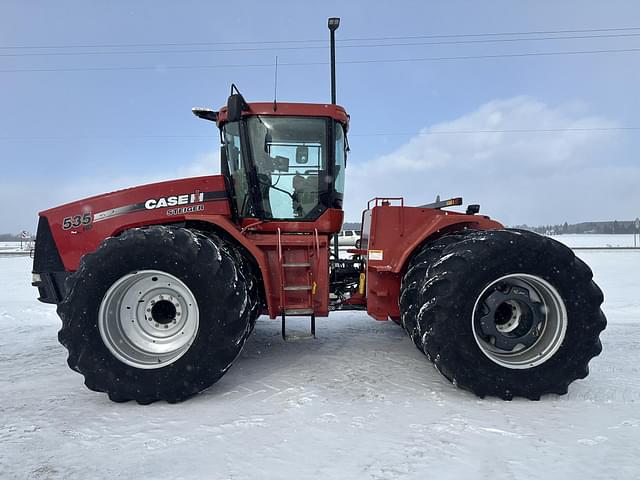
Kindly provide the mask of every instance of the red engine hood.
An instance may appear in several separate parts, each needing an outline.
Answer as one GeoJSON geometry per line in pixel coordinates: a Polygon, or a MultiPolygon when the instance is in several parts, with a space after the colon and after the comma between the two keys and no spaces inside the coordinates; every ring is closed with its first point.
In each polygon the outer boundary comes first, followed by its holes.
{"type": "Polygon", "coordinates": [[[75,270],[82,255],[95,249],[104,238],[115,235],[125,229],[152,224],[179,222],[184,220],[193,214],[230,216],[230,208],[223,175],[190,178],[149,184],[89,197],[40,212],[40,216],[47,218],[54,239],[66,270],[75,270]]]}

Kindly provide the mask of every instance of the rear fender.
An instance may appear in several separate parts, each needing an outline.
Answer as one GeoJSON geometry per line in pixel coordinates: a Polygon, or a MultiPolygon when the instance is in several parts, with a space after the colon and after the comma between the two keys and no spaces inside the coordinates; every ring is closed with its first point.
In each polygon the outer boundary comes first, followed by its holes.
{"type": "Polygon", "coordinates": [[[504,228],[503,225],[486,217],[478,217],[465,215],[463,216],[472,218],[461,219],[454,216],[441,217],[435,225],[429,227],[425,227],[420,233],[416,239],[412,241],[407,245],[407,249],[403,251],[399,257],[397,262],[392,271],[396,273],[403,273],[412,255],[424,244],[435,240],[447,234],[459,231],[468,230],[487,230],[504,228]]]}
{"type": "Polygon", "coordinates": [[[411,257],[421,245],[451,232],[468,229],[484,230],[504,228],[501,224],[485,216],[465,214],[429,208],[394,206],[377,206],[372,208],[368,236],[367,277],[367,309],[369,314],[380,321],[389,318],[398,319],[400,314],[398,301],[402,276],[411,257]]]}
{"type": "Polygon", "coordinates": [[[428,241],[439,237],[449,232],[458,230],[471,229],[485,230],[503,228],[501,224],[485,216],[475,215],[467,215],[462,213],[416,207],[388,206],[379,206],[372,209],[368,246],[369,253],[368,258],[369,267],[377,271],[396,273],[402,273],[410,257],[419,246],[428,241]]]}

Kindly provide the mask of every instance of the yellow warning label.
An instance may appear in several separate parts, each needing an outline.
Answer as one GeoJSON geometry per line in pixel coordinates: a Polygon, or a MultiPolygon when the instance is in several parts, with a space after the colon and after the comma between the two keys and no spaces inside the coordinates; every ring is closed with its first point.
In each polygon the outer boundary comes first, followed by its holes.
{"type": "Polygon", "coordinates": [[[379,261],[383,260],[383,250],[369,250],[368,253],[368,259],[370,260],[379,261]]]}

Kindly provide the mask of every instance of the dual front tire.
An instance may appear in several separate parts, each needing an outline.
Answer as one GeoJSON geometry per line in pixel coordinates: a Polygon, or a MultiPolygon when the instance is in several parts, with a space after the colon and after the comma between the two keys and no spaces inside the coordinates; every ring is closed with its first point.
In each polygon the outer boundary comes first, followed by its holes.
{"type": "Polygon", "coordinates": [[[128,230],[119,236],[106,239],[95,252],[83,257],[80,267],[68,280],[68,294],[57,310],[63,322],[58,339],[68,349],[68,365],[84,376],[86,386],[93,390],[107,393],[113,401],[134,400],[144,405],[158,400],[179,402],[207,388],[222,377],[239,353],[252,329],[259,312],[257,283],[250,263],[236,247],[214,235],[182,228],[155,226],[128,230]]]}

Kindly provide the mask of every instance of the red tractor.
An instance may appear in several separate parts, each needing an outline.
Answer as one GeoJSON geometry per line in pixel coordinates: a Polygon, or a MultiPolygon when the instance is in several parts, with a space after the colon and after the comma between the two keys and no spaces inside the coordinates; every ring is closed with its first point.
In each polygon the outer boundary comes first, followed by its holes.
{"type": "Polygon", "coordinates": [[[365,309],[375,320],[391,319],[403,326],[417,347],[454,384],[482,396],[539,398],[546,393],[565,394],[570,382],[588,375],[588,362],[601,351],[599,336],[607,322],[600,308],[604,296],[592,280],[592,272],[569,248],[551,239],[527,231],[506,229],[470,204],[464,214],[444,208],[462,204],[459,198],[416,207],[404,205],[403,198],[375,198],[362,213],[361,241],[350,260],[340,258],[335,235],[341,230],[349,116],[335,101],[335,32],[339,19],[330,19],[332,68],[332,104],[248,103],[233,85],[227,105],[218,111],[194,108],[194,115],[215,122],[221,133],[221,174],[144,185],[85,199],[40,212],[32,279],[43,302],[56,304],[62,324],[58,339],[68,350],[68,366],[83,375],[88,388],[107,393],[111,400],[150,403],[159,399],[177,403],[205,389],[221,378],[241,351],[260,314],[281,319],[284,338],[286,317],[305,316],[311,319],[311,335],[315,335],[315,319],[337,309],[365,309]]]}

